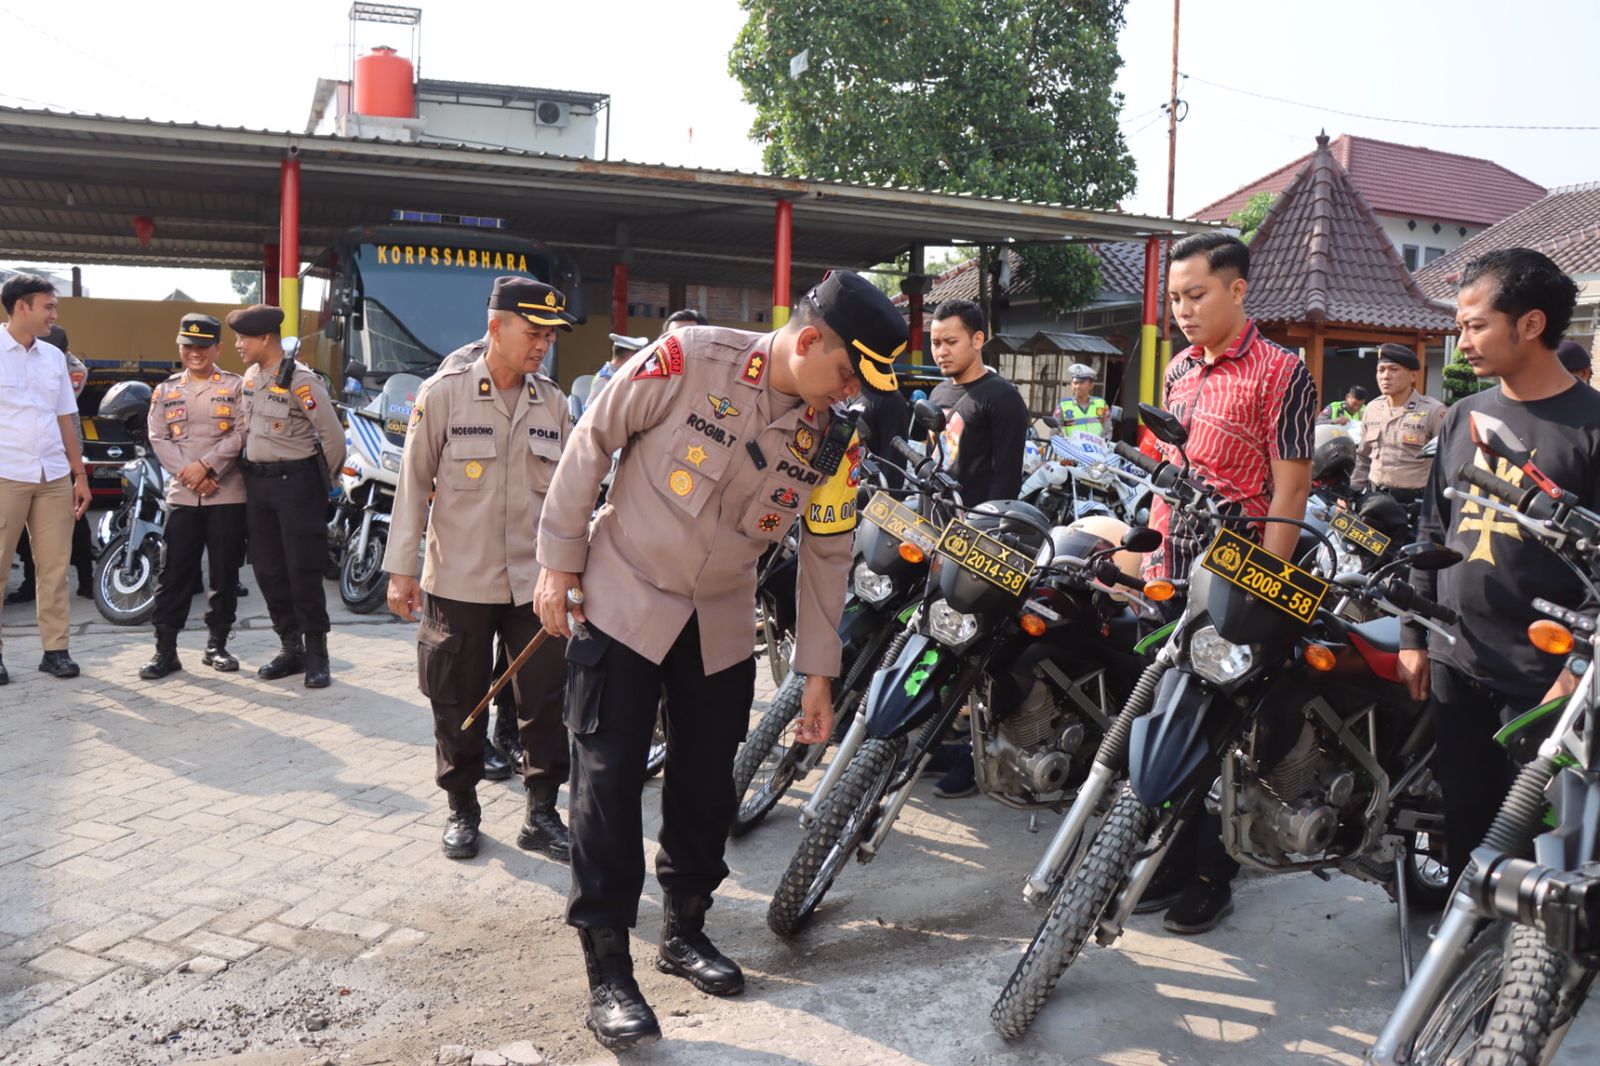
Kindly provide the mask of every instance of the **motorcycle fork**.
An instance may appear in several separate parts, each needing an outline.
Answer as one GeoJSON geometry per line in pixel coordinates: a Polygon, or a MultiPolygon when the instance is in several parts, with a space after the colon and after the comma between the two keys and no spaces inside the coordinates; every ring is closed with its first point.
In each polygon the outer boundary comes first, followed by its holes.
{"type": "Polygon", "coordinates": [[[363,508],[360,527],[353,553],[357,559],[363,559],[367,548],[373,517],[373,512],[369,506],[363,508]]]}
{"type": "MultiPolygon", "coordinates": [[[[1096,935],[1097,943],[1106,946],[1118,938],[1174,841],[1187,825],[1190,813],[1179,813],[1165,820],[1155,831],[1153,844],[1140,853],[1121,892],[1114,899],[1114,908],[1109,916],[1102,916],[1096,935]]],[[[1197,806],[1197,800],[1192,798],[1184,803],[1183,810],[1188,811],[1197,806]]]]}
{"type": "Polygon", "coordinates": [[[1446,986],[1454,975],[1455,965],[1468,945],[1483,915],[1468,895],[1458,887],[1433,940],[1410,982],[1406,984],[1393,1010],[1368,1055],[1369,1061],[1380,1066],[1403,1066],[1410,1058],[1410,1051],[1417,1035],[1431,1014],[1446,986]]]}
{"type": "MultiPolygon", "coordinates": [[[[799,823],[802,828],[809,828],[820,814],[829,795],[866,738],[868,728],[866,715],[858,713],[848,729],[815,791],[803,806],[799,815],[799,823]]],[[[826,745],[818,745],[819,750],[826,745]]]]}

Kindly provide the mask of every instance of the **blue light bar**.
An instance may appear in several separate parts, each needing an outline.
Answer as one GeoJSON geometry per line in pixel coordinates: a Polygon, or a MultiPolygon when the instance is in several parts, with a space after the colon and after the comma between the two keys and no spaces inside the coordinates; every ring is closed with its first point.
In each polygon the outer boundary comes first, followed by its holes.
{"type": "Polygon", "coordinates": [[[506,229],[505,219],[483,216],[467,216],[433,212],[423,212],[392,208],[390,220],[394,222],[459,225],[467,227],[491,229],[506,229]]]}

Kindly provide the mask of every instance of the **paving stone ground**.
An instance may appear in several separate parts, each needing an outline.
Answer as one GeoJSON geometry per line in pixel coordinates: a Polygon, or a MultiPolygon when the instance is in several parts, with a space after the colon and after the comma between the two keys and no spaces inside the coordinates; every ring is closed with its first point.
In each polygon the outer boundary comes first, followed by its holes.
{"type": "MultiPolygon", "coordinates": [[[[442,1048],[466,1049],[464,1061],[612,1062],[581,1027],[585,991],[575,939],[561,921],[567,869],[514,847],[523,796],[514,784],[483,784],[485,847],[476,861],[454,864],[438,855],[441,803],[432,781],[431,719],[416,689],[411,626],[335,609],[333,688],[310,693],[298,681],[265,683],[252,671],[275,647],[259,594],[251,593],[234,647],[246,668],[227,676],[200,667],[201,632],[191,627],[180,644],[188,671],[154,684],[136,678],[150,651],[148,632],[105,625],[87,601],[75,600],[72,650],[85,673],[64,683],[34,672],[39,650],[30,609],[6,607],[4,656],[14,682],[0,691],[0,1063],[111,1066],[222,1061],[256,1066],[438,1062],[442,1048]]],[[[751,977],[746,997],[715,1001],[651,969],[660,898],[650,880],[634,950],[645,992],[661,1015],[667,1040],[629,1059],[661,1063],[1156,1063],[1358,1061],[1398,991],[1393,911],[1379,893],[1348,880],[1254,879],[1240,884],[1237,915],[1206,939],[1174,939],[1140,918],[1115,951],[1088,949],[1025,1042],[1008,1047],[988,1031],[986,1011],[1040,918],[1020,902],[1020,886],[1055,822],[1029,834],[1027,815],[979,798],[941,803],[922,785],[878,861],[846,869],[810,931],[785,945],[762,924],[771,889],[798,841],[793,796],[758,831],[729,847],[730,878],[712,914],[713,933],[751,977]]],[[[1600,1052],[1592,1016],[1569,1039],[1562,1062],[1595,1062],[1600,1052]]],[[[659,784],[646,791],[647,835],[655,836],[659,784]]]]}

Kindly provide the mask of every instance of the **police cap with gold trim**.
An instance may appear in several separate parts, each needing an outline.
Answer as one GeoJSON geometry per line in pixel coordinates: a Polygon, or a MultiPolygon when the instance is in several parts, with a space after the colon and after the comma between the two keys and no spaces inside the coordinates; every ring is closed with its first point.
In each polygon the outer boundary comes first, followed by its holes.
{"type": "Polygon", "coordinates": [[[186,314],[181,320],[177,340],[180,345],[207,347],[218,344],[221,338],[222,324],[219,320],[209,315],[197,313],[186,314]]]}
{"type": "Polygon", "coordinates": [[[261,304],[256,304],[249,307],[231,311],[226,318],[227,325],[237,333],[246,336],[276,335],[280,333],[284,315],[282,308],[261,304]]]}
{"type": "Polygon", "coordinates": [[[883,393],[896,391],[898,384],[893,361],[904,353],[908,342],[908,324],[885,294],[860,274],[843,270],[829,271],[803,298],[818,312],[825,323],[842,338],[850,356],[852,368],[869,391],[883,393]]]}
{"type": "Polygon", "coordinates": [[[521,315],[536,325],[554,326],[570,332],[576,319],[566,311],[567,299],[561,291],[543,282],[520,276],[510,275],[496,278],[488,304],[490,309],[510,311],[521,315]]]}

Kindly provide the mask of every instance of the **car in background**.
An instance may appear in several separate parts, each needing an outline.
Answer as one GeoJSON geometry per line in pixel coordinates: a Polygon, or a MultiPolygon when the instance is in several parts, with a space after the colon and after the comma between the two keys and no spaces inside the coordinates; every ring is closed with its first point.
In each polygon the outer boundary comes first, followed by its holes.
{"type": "Polygon", "coordinates": [[[141,380],[153,388],[173,374],[173,367],[141,362],[136,366],[121,364],[106,366],[90,365],[86,382],[78,398],[78,405],[82,426],[84,459],[88,470],[91,493],[96,502],[114,502],[122,496],[121,469],[123,464],[140,456],[143,444],[132,440],[123,426],[98,417],[99,405],[110,388],[122,381],[141,380]]]}

